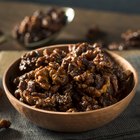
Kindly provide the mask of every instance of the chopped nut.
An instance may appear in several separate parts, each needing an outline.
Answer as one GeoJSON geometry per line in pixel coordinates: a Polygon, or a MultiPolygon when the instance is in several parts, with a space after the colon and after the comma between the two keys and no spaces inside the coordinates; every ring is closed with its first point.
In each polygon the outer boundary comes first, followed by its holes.
{"type": "Polygon", "coordinates": [[[126,32],[122,33],[122,35],[121,36],[124,41],[125,46],[132,48],[135,47],[139,47],[140,45],[140,30],[134,30],[136,31],[128,30],[126,32]]]}
{"type": "Polygon", "coordinates": [[[57,32],[65,25],[67,20],[67,16],[66,16],[64,11],[62,9],[52,8],[46,12],[40,11],[36,11],[30,16],[26,16],[19,24],[15,26],[13,33],[13,37],[17,39],[20,42],[26,45],[30,44],[31,43],[37,42],[47,38],[53,34],[57,32]]]}
{"type": "Polygon", "coordinates": [[[0,129],[3,128],[9,128],[11,124],[11,122],[7,120],[1,119],[0,122],[0,129]]]}
{"type": "Polygon", "coordinates": [[[14,79],[14,83],[17,87],[14,94],[16,98],[25,103],[34,107],[46,110],[54,111],[69,112],[88,111],[97,109],[105,107],[113,104],[120,100],[123,97],[122,94],[126,89],[125,85],[130,85],[133,74],[130,70],[124,71],[119,65],[108,53],[101,48],[99,44],[90,45],[86,43],[82,43],[69,46],[68,53],[62,50],[56,49],[49,51],[46,48],[42,53],[36,52],[31,52],[24,55],[21,59],[19,70],[24,74],[14,79]]]}

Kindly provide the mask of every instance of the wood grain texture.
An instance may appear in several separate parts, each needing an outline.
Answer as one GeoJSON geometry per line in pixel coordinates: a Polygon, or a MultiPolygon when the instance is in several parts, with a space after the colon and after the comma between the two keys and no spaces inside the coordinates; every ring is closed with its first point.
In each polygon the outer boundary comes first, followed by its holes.
{"type": "MultiPolygon", "coordinates": [[[[130,28],[131,29],[139,29],[140,27],[140,20],[139,15],[134,15],[109,12],[92,10],[78,9],[76,7],[75,12],[76,10],[76,15],[74,21],[66,27],[65,27],[56,40],[56,41],[50,43],[47,45],[53,44],[74,43],[81,41],[85,41],[85,35],[87,31],[92,25],[97,24],[103,31],[107,32],[108,36],[106,38],[107,41],[119,41],[120,39],[120,34],[126,30],[130,28]]],[[[31,15],[34,11],[39,9],[44,10],[46,10],[49,6],[44,4],[42,5],[32,3],[16,2],[0,2],[0,28],[9,36],[8,40],[4,43],[0,45],[0,50],[24,50],[25,48],[23,47],[14,40],[11,36],[11,32],[15,24],[22,20],[26,15],[31,15]]]]}

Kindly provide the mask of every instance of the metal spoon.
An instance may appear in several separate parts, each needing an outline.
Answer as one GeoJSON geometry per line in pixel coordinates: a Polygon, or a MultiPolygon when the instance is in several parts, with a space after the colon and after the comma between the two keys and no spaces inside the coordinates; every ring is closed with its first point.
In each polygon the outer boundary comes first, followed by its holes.
{"type": "Polygon", "coordinates": [[[24,44],[26,48],[32,48],[45,45],[47,43],[55,39],[59,33],[63,30],[63,28],[73,21],[75,14],[75,13],[74,9],[67,7],[62,7],[64,8],[60,8],[65,12],[65,16],[67,17],[66,24],[62,29],[55,33],[51,35],[45,39],[41,40],[37,42],[30,43],[26,44],[24,44]]]}

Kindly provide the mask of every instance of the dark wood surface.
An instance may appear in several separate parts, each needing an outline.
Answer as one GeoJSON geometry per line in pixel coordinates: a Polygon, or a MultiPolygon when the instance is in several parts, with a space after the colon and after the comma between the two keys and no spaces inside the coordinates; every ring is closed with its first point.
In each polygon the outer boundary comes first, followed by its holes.
{"type": "MultiPolygon", "coordinates": [[[[120,41],[120,34],[126,30],[129,29],[139,29],[140,27],[140,17],[137,13],[137,15],[132,14],[125,14],[109,12],[91,10],[79,9],[75,9],[76,14],[75,17],[74,21],[64,28],[55,41],[52,42],[46,45],[54,44],[73,43],[77,42],[86,41],[85,38],[87,31],[91,26],[95,24],[99,26],[101,29],[107,33],[106,40],[107,42],[116,41],[120,41]]],[[[10,2],[0,2],[0,27],[3,31],[8,37],[7,41],[3,42],[5,43],[0,44],[0,50],[25,50],[25,48],[12,38],[11,33],[15,24],[22,20],[26,15],[31,15],[34,11],[39,9],[44,10],[48,9],[48,5],[42,5],[31,3],[10,2]]]]}

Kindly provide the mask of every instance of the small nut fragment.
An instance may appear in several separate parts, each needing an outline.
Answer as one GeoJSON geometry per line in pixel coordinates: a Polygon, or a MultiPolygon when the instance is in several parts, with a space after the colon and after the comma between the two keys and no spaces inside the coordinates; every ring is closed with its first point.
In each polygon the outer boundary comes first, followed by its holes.
{"type": "Polygon", "coordinates": [[[132,83],[133,73],[130,71],[124,71],[122,68],[100,45],[96,43],[93,45],[85,43],[71,45],[67,51],[67,52],[58,49],[50,50],[45,49],[41,52],[32,52],[25,55],[21,58],[20,69],[24,73],[20,76],[15,78],[14,83],[17,87],[14,94],[16,98],[25,103],[34,107],[42,109],[51,111],[70,112],[75,112],[88,111],[97,109],[105,107],[111,105],[115,103],[124,97],[124,90],[127,94],[126,88],[133,84],[132,83]],[[21,66],[26,69],[21,69],[21,66]]]}
{"type": "Polygon", "coordinates": [[[105,32],[101,30],[98,26],[95,26],[91,27],[88,31],[86,35],[86,38],[89,40],[96,40],[101,39],[105,36],[105,32]]]}
{"type": "Polygon", "coordinates": [[[23,44],[28,46],[30,43],[34,43],[45,39],[49,37],[53,34],[57,32],[63,28],[67,22],[67,17],[64,12],[63,9],[57,8],[52,8],[46,12],[40,11],[36,11],[30,16],[26,16],[19,24],[15,26],[13,33],[13,37],[17,39],[20,43],[24,43],[23,44]]]}
{"type": "Polygon", "coordinates": [[[124,41],[124,44],[128,47],[135,48],[133,47],[138,47],[139,49],[140,45],[140,30],[127,30],[126,32],[122,33],[122,35],[121,36],[124,41]]]}
{"type": "Polygon", "coordinates": [[[3,128],[9,128],[11,124],[12,123],[8,120],[2,119],[0,121],[0,129],[3,128]]]}

